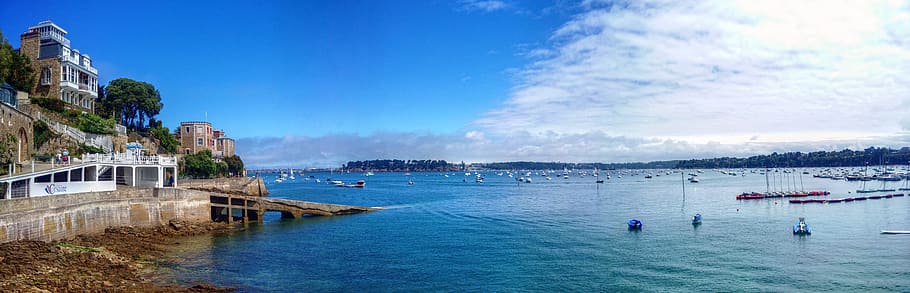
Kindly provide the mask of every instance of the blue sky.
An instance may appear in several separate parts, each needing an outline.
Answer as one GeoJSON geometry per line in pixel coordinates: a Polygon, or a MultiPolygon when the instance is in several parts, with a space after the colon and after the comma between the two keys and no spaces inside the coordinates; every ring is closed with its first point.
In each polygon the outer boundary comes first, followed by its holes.
{"type": "Polygon", "coordinates": [[[910,43],[910,16],[906,2],[746,1],[538,1],[459,0],[451,1],[304,1],[265,2],[80,1],[78,14],[63,2],[42,4],[40,10],[23,1],[7,3],[0,13],[0,28],[16,48],[19,34],[29,26],[48,18],[68,30],[73,46],[92,56],[103,84],[119,76],[150,82],[160,89],[165,107],[159,118],[172,128],[181,121],[207,119],[237,140],[237,151],[251,167],[336,166],[348,160],[383,158],[483,161],[538,160],[619,162],[732,155],[741,156],[789,150],[807,151],[907,145],[910,126],[910,43]]]}

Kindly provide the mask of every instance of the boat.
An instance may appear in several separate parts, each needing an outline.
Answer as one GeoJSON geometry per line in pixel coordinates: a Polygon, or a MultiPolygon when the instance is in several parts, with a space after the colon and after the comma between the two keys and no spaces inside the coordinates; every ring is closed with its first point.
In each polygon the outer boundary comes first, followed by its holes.
{"type": "Polygon", "coordinates": [[[910,234],[910,231],[900,230],[881,230],[881,234],[910,234]]]}
{"type": "Polygon", "coordinates": [[[644,178],[646,179],[650,179],[653,178],[651,174],[647,174],[644,178]]]}
{"type": "Polygon", "coordinates": [[[741,194],[736,196],[736,199],[741,200],[756,199],[760,199],[765,198],[765,195],[764,195],[760,193],[743,193],[741,194]]]}
{"type": "Polygon", "coordinates": [[[700,181],[697,177],[693,176],[693,177],[688,178],[689,182],[692,183],[698,183],[700,181]]]}
{"type": "Polygon", "coordinates": [[[637,219],[630,219],[628,222],[628,229],[631,230],[641,230],[643,225],[642,226],[642,222],[637,219]]]}
{"type": "Polygon", "coordinates": [[[692,224],[694,225],[698,225],[702,223],[702,217],[700,213],[696,213],[693,218],[692,220],[692,224]]]}
{"type": "Polygon", "coordinates": [[[408,184],[409,185],[414,185],[414,181],[411,179],[409,179],[408,184]]]}
{"type": "Polygon", "coordinates": [[[597,182],[596,183],[600,184],[604,183],[604,180],[603,179],[599,179],[595,181],[597,182]]]}
{"type": "Polygon", "coordinates": [[[796,235],[809,235],[811,234],[811,230],[810,226],[806,223],[803,217],[800,217],[798,222],[793,226],[793,234],[796,235]]]}
{"type": "Polygon", "coordinates": [[[365,173],[364,176],[371,176],[375,175],[373,172],[369,171],[365,173]]]}
{"type": "Polygon", "coordinates": [[[342,186],[344,185],[343,181],[339,180],[334,180],[328,179],[327,182],[336,186],[342,186]]]}
{"type": "Polygon", "coordinates": [[[364,188],[365,186],[365,181],[363,180],[359,180],[354,184],[338,184],[334,185],[337,187],[354,188],[364,188]]]}

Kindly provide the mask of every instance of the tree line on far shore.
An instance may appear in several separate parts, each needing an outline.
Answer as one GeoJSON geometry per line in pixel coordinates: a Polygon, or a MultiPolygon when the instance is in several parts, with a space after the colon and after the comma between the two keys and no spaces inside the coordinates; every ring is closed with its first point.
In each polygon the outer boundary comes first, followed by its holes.
{"type": "MultiPolygon", "coordinates": [[[[863,150],[820,151],[806,153],[798,152],[774,153],[767,155],[760,155],[743,158],[727,157],[699,159],[622,163],[586,163],[540,162],[527,161],[513,162],[473,163],[466,167],[472,168],[496,170],[551,170],[574,169],[592,169],[597,168],[603,170],[622,169],[697,169],[732,168],[788,168],[811,167],[851,167],[875,165],[910,165],[910,146],[897,149],[869,147],[863,150]]],[[[465,168],[464,163],[449,163],[444,160],[369,160],[367,161],[351,161],[341,167],[345,170],[356,172],[372,171],[383,172],[425,171],[459,171],[465,168]]]]}
{"type": "Polygon", "coordinates": [[[343,170],[355,172],[364,172],[368,171],[385,172],[408,172],[412,171],[416,172],[431,171],[454,171],[461,170],[461,165],[450,164],[444,160],[399,160],[379,160],[357,161],[350,161],[342,166],[343,170]]]}

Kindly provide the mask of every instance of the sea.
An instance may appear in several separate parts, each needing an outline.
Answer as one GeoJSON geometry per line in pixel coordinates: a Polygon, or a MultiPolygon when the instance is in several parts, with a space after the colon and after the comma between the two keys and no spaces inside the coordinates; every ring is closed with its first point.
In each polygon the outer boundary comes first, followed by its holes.
{"type": "MultiPolygon", "coordinates": [[[[180,244],[175,261],[163,264],[174,271],[178,282],[188,284],[203,282],[236,287],[241,292],[503,292],[623,292],[634,291],[669,292],[701,291],[778,292],[910,292],[910,235],[882,235],[880,230],[910,230],[910,197],[835,203],[791,204],[785,199],[735,200],[737,193],[773,190],[830,190],[829,199],[856,196],[857,189],[894,188],[905,186],[906,182],[866,182],[838,181],[812,177],[819,169],[796,170],[791,173],[746,169],[730,175],[714,170],[691,170],[668,174],[664,171],[627,171],[620,179],[618,171],[600,171],[601,184],[575,170],[566,180],[558,170],[549,180],[538,171],[515,173],[511,178],[501,171],[479,171],[485,182],[475,183],[475,173],[447,172],[378,173],[372,177],[361,173],[304,173],[282,183],[272,182],[279,174],[262,174],[271,193],[269,197],[384,208],[374,212],[344,216],[280,219],[280,212],[266,213],[264,222],[245,225],[232,234],[198,237],[180,244]],[[339,188],[326,183],[328,178],[352,182],[366,180],[366,188],[339,188]],[[803,216],[813,231],[809,236],[793,235],[792,226],[803,216]],[[641,231],[628,231],[627,221],[634,218],[644,223],[641,231]],[[704,217],[701,225],[692,225],[691,219],[698,212],[704,217]],[[699,183],[688,182],[689,173],[698,174],[699,183]],[[531,183],[517,182],[518,176],[532,178],[531,183]],[[646,180],[645,174],[660,175],[646,180]]],[[[908,191],[870,193],[863,196],[908,191]]]]}

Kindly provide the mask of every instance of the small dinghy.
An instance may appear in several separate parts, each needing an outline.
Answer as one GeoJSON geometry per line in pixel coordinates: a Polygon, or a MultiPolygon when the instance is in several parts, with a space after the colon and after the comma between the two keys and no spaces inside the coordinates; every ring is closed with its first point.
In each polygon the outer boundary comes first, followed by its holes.
{"type": "Polygon", "coordinates": [[[700,225],[702,222],[702,217],[700,213],[696,213],[693,218],[692,220],[692,224],[695,225],[700,225]]]}
{"type": "Polygon", "coordinates": [[[800,217],[798,223],[796,223],[793,227],[793,234],[796,235],[809,235],[811,234],[811,230],[808,224],[805,222],[804,217],[800,217]]]}
{"type": "Polygon", "coordinates": [[[910,231],[892,230],[881,230],[881,234],[910,234],[910,231]]]}
{"type": "Polygon", "coordinates": [[[631,230],[641,230],[642,228],[642,222],[637,219],[630,219],[628,222],[628,229],[631,230]]]}

